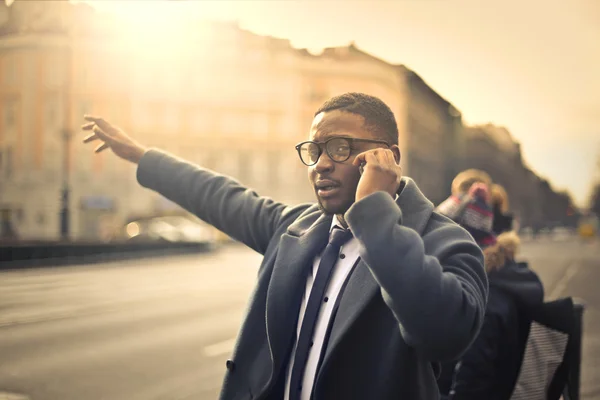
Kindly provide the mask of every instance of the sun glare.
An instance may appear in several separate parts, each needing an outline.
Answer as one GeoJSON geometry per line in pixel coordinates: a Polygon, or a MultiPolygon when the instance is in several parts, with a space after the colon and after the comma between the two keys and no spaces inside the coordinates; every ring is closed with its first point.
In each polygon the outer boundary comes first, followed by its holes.
{"type": "Polygon", "coordinates": [[[124,45],[128,47],[132,52],[177,55],[183,54],[192,42],[196,43],[200,38],[202,30],[198,28],[198,22],[193,19],[198,15],[193,4],[186,2],[154,1],[143,0],[127,1],[129,0],[112,1],[88,0],[84,2],[91,5],[99,11],[113,16],[118,20],[113,29],[118,31],[124,45]]]}

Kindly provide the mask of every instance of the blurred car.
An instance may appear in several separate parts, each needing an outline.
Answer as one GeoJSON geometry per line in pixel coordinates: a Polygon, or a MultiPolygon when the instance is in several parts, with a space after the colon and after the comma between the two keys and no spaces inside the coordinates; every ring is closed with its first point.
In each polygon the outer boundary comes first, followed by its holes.
{"type": "Polygon", "coordinates": [[[115,240],[122,240],[130,242],[153,242],[186,243],[193,243],[214,245],[217,241],[217,231],[211,226],[202,221],[183,216],[161,216],[159,217],[153,217],[137,219],[129,222],[117,233],[115,240]]]}
{"type": "Polygon", "coordinates": [[[580,237],[584,239],[591,239],[595,237],[599,233],[600,219],[598,216],[592,213],[590,213],[580,217],[578,224],[577,230],[580,237]]]}

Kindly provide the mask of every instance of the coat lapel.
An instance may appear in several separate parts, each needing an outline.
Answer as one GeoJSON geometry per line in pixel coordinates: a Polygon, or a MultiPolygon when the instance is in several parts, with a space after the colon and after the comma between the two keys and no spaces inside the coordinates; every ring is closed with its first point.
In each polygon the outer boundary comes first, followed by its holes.
{"type": "Polygon", "coordinates": [[[296,324],[303,292],[305,288],[307,273],[315,257],[327,244],[332,217],[323,215],[319,212],[320,217],[313,223],[304,219],[292,224],[281,238],[279,244],[278,251],[268,289],[266,303],[266,314],[267,334],[273,362],[274,372],[279,369],[296,330],[296,324]]]}
{"type": "MultiPolygon", "coordinates": [[[[322,365],[321,371],[325,370],[328,361],[337,346],[351,326],[374,296],[379,293],[379,286],[364,261],[359,261],[351,276],[343,293],[335,319],[331,329],[331,333],[322,365]]],[[[396,202],[403,212],[403,226],[413,229],[422,235],[433,209],[433,205],[420,191],[414,182],[409,178],[403,178],[404,186],[396,202]]]]}

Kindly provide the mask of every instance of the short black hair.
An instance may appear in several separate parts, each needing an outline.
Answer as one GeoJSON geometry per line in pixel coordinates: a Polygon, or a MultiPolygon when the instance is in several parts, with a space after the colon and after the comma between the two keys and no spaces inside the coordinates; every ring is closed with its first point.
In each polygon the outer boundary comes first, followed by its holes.
{"type": "Polygon", "coordinates": [[[351,92],[336,96],[328,100],[315,112],[314,117],[323,112],[338,110],[362,116],[364,119],[364,126],[374,131],[377,135],[385,140],[390,144],[398,145],[398,129],[395,117],[392,111],[383,101],[376,97],[362,93],[351,92]]]}

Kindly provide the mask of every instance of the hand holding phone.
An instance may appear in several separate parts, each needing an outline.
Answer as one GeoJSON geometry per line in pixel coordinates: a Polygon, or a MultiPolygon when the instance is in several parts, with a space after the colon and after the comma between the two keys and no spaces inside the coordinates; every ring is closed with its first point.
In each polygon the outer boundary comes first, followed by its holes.
{"type": "Polygon", "coordinates": [[[381,191],[389,193],[393,198],[399,189],[402,173],[402,169],[395,159],[394,154],[391,150],[378,148],[358,154],[352,163],[359,168],[361,176],[357,187],[356,196],[357,201],[375,192],[381,191]]]}

